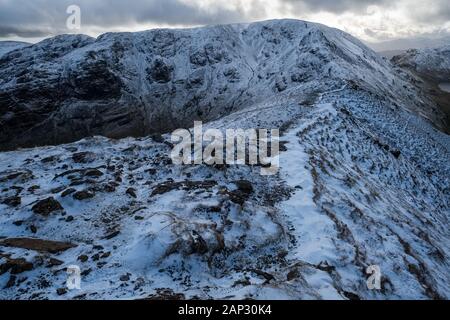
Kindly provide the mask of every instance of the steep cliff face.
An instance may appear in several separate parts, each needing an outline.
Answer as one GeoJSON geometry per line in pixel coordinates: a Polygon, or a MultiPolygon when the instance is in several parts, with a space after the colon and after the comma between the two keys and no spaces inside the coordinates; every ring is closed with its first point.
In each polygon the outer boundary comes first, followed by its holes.
{"type": "Polygon", "coordinates": [[[450,45],[435,48],[416,50],[417,49],[410,50],[403,54],[393,57],[393,62],[398,65],[412,69],[421,74],[427,75],[437,80],[437,81],[446,82],[450,81],[450,45]]]}
{"type": "Polygon", "coordinates": [[[407,72],[406,77],[410,78],[420,96],[431,100],[436,107],[431,113],[425,115],[435,123],[440,124],[440,128],[450,134],[450,45],[442,47],[416,50],[417,49],[410,50],[405,53],[396,56],[392,58],[392,63],[397,67],[401,68],[401,72],[407,72]]]}
{"type": "Polygon", "coordinates": [[[325,82],[346,82],[350,81],[379,95],[388,96],[399,104],[412,109],[426,109],[431,107],[425,101],[422,105],[411,97],[415,94],[405,80],[399,77],[389,64],[352,37],[340,31],[316,24],[292,20],[283,20],[240,25],[231,25],[182,30],[154,30],[137,33],[105,34],[96,39],[80,35],[63,35],[6,54],[0,58],[0,106],[1,122],[0,149],[70,142],[92,135],[102,135],[115,138],[144,135],[157,132],[167,132],[175,128],[190,126],[194,120],[209,121],[249,106],[284,94],[287,89],[297,88],[299,93],[304,92],[306,87],[323,87],[325,82]]]}

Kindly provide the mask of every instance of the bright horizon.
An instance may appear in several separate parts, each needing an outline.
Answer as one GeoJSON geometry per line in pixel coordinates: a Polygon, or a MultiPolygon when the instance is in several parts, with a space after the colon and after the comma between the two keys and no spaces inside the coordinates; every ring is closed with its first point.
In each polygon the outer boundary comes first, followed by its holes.
{"type": "Polygon", "coordinates": [[[306,0],[229,0],[225,1],[199,0],[138,0],[128,4],[117,0],[88,1],[84,0],[0,0],[0,40],[24,41],[33,43],[49,37],[72,32],[66,28],[65,23],[68,16],[66,10],[69,5],[75,4],[81,8],[81,29],[75,32],[95,37],[106,32],[132,32],[158,28],[183,28],[217,24],[242,23],[273,19],[291,18],[320,23],[343,30],[362,40],[377,50],[395,50],[416,47],[437,46],[447,42],[450,37],[450,3],[446,0],[432,0],[425,3],[417,0],[401,0],[394,3],[384,0],[322,0],[318,1],[306,0]]]}

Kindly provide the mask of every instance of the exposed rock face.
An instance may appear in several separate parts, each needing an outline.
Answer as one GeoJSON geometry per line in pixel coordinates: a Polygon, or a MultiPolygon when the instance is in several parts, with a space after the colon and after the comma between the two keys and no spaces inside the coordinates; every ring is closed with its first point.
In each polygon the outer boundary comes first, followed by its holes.
{"type": "Polygon", "coordinates": [[[38,202],[32,207],[33,212],[34,212],[41,215],[46,216],[50,215],[53,212],[57,211],[61,211],[64,209],[63,208],[59,202],[52,197],[45,199],[38,202]]]}
{"type": "Polygon", "coordinates": [[[431,99],[437,107],[426,114],[431,120],[439,125],[445,131],[450,134],[450,93],[442,88],[441,84],[450,83],[450,45],[437,48],[416,50],[416,49],[409,50],[405,53],[392,57],[392,63],[411,73],[407,77],[411,78],[411,82],[415,84],[417,90],[422,92],[421,96],[431,99]]]}
{"type": "Polygon", "coordinates": [[[94,193],[86,190],[82,190],[84,191],[81,191],[74,193],[73,198],[80,201],[92,198],[96,195],[94,193]]]}
{"type": "Polygon", "coordinates": [[[5,263],[4,264],[0,264],[0,275],[5,273],[6,272],[10,271],[11,274],[19,274],[33,269],[33,264],[27,261],[24,258],[12,259],[7,258],[5,263]]]}
{"type": "Polygon", "coordinates": [[[37,251],[42,252],[57,253],[65,251],[72,248],[76,247],[76,245],[70,243],[64,242],[46,240],[29,238],[8,238],[0,241],[0,246],[19,248],[37,251]]]}
{"type": "Polygon", "coordinates": [[[397,65],[411,69],[413,69],[419,73],[425,75],[438,81],[445,82],[450,81],[450,45],[429,49],[423,49],[419,50],[415,49],[409,50],[405,53],[393,57],[392,60],[397,65]]]}
{"type": "Polygon", "coordinates": [[[397,77],[388,64],[357,40],[342,32],[321,25],[292,20],[253,23],[249,25],[232,25],[180,30],[154,30],[137,33],[107,33],[96,39],[81,35],[69,35],[59,36],[0,56],[0,150],[75,141],[87,136],[102,135],[113,138],[144,135],[169,131],[176,128],[192,126],[193,120],[211,120],[287,92],[291,89],[310,83],[310,90],[332,79],[358,80],[371,89],[398,100],[408,99],[408,91],[401,85],[393,91],[390,84],[397,77]]]}

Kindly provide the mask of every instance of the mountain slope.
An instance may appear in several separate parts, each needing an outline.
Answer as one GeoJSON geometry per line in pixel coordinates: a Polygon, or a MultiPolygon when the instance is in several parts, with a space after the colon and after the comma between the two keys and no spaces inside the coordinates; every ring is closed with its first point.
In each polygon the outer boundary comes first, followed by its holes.
{"type": "MultiPolygon", "coordinates": [[[[231,110],[207,113],[211,118],[205,128],[281,128],[280,172],[276,176],[262,177],[258,166],[176,166],[170,160],[171,143],[169,135],[117,140],[97,137],[59,146],[28,149],[0,153],[0,271],[0,299],[175,299],[179,298],[250,299],[448,299],[450,295],[450,236],[449,232],[450,180],[450,138],[427,119],[425,106],[430,106],[405,70],[393,66],[343,32],[308,23],[289,20],[171,32],[202,33],[199,39],[224,38],[223,33],[242,36],[238,59],[232,45],[223,52],[241,62],[238,84],[209,77],[221,75],[227,62],[207,63],[203,68],[211,93],[222,83],[233,91],[223,95],[236,102],[231,110]],[[66,268],[77,264],[81,269],[81,290],[65,289],[66,268]],[[378,264],[382,274],[382,290],[368,290],[366,268],[378,264]],[[284,40],[282,30],[296,30],[291,40],[284,40]]],[[[86,46],[100,46],[101,40],[79,37],[80,50],[86,46]]],[[[151,84],[151,89],[177,85],[172,75],[169,83],[151,84]]],[[[106,39],[113,37],[148,37],[148,32],[138,35],[105,35],[106,39]]],[[[173,70],[193,71],[181,62],[173,70]]],[[[215,97],[205,89],[204,100],[215,97]]],[[[127,80],[127,89],[139,82],[127,80]]],[[[133,71],[130,62],[126,70],[133,71]]]]}
{"type": "Polygon", "coordinates": [[[131,136],[144,136],[151,133],[167,132],[180,127],[190,127],[194,120],[209,121],[284,93],[286,89],[297,88],[297,91],[321,91],[331,81],[352,82],[377,94],[386,96],[404,107],[427,114],[434,106],[425,98],[417,99],[408,81],[398,76],[389,64],[354,38],[338,30],[321,25],[293,20],[283,20],[240,25],[232,25],[180,30],[153,30],[137,33],[105,34],[96,39],[80,35],[59,36],[5,55],[0,60],[0,88],[1,134],[0,149],[70,142],[93,135],[100,135],[116,138],[131,136]]]}
{"type": "Polygon", "coordinates": [[[0,41],[0,57],[14,50],[22,48],[30,45],[29,43],[13,41],[0,41]]]}
{"type": "Polygon", "coordinates": [[[450,82],[450,45],[435,48],[416,50],[410,50],[405,53],[392,58],[393,64],[401,68],[403,73],[406,70],[411,81],[416,87],[418,92],[423,96],[427,96],[434,102],[437,107],[436,111],[428,116],[434,121],[442,123],[444,131],[450,134],[450,92],[447,88],[450,82]]]}

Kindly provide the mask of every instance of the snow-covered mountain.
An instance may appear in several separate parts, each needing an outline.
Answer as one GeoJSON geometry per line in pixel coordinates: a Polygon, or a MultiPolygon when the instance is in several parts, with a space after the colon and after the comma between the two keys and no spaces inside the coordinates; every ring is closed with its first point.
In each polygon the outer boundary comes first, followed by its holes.
{"type": "Polygon", "coordinates": [[[450,133],[450,45],[442,46],[443,47],[415,50],[410,50],[405,53],[396,56],[392,58],[392,63],[401,68],[401,72],[407,71],[407,76],[416,87],[416,91],[422,96],[427,96],[434,102],[437,107],[438,112],[431,112],[428,116],[431,120],[437,123],[441,123],[441,127],[448,133],[450,133]]]}
{"type": "Polygon", "coordinates": [[[280,128],[282,132],[280,174],[264,177],[257,166],[177,166],[170,161],[171,136],[155,134],[144,138],[113,139],[96,137],[57,146],[0,152],[0,288],[0,298],[62,299],[148,298],[153,299],[204,298],[241,299],[431,299],[450,298],[449,168],[450,137],[441,131],[434,100],[421,91],[410,72],[394,65],[342,31],[293,19],[182,30],[155,30],[132,34],[107,34],[95,39],[83,36],[60,36],[0,57],[0,100],[3,148],[63,142],[95,134],[118,138],[129,135],[139,136],[193,124],[193,120],[204,119],[208,128],[280,128]],[[81,290],[66,290],[66,267],[79,265],[82,273],[81,290]],[[368,289],[366,267],[379,265],[382,275],[382,290],[368,289]]]}
{"type": "Polygon", "coordinates": [[[71,142],[88,136],[99,135],[115,138],[131,136],[144,136],[150,133],[171,131],[175,128],[192,126],[193,120],[209,121],[277,96],[283,96],[288,89],[316,94],[332,87],[337,88],[350,81],[367,90],[411,109],[429,113],[432,106],[424,97],[417,98],[411,85],[397,74],[389,64],[356,39],[341,31],[316,24],[291,20],[284,20],[242,25],[231,25],[179,30],[153,30],[137,33],[108,33],[96,39],[80,35],[65,35],[56,37],[5,55],[0,60],[0,140],[0,147],[4,149],[71,142]]]}
{"type": "Polygon", "coordinates": [[[450,45],[440,47],[424,49],[416,50],[418,49],[409,50],[403,54],[395,56],[393,62],[399,65],[414,69],[416,71],[422,74],[426,74],[433,78],[437,79],[443,82],[450,82],[450,45]]]}
{"type": "Polygon", "coordinates": [[[5,54],[10,52],[30,45],[31,44],[23,42],[15,41],[0,41],[0,57],[5,54]]]}

